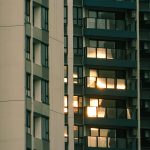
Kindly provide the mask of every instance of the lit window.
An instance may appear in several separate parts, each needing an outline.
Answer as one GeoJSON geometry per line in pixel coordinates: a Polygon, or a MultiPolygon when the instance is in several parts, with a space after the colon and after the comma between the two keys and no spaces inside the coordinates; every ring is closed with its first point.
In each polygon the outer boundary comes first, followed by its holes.
{"type": "Polygon", "coordinates": [[[114,79],[108,78],[107,79],[107,88],[113,89],[115,87],[114,83],[114,79]]]}
{"type": "Polygon", "coordinates": [[[96,117],[97,113],[96,112],[96,107],[87,107],[87,116],[90,117],[96,117]]]}
{"type": "Polygon", "coordinates": [[[67,142],[68,140],[68,127],[66,126],[64,126],[64,141],[67,142]]]}
{"type": "Polygon", "coordinates": [[[125,79],[117,79],[117,89],[125,89],[126,87],[125,83],[125,79]]]}
{"type": "Polygon", "coordinates": [[[74,96],[73,99],[73,107],[78,107],[78,96],[74,96]]]}
{"type": "Polygon", "coordinates": [[[97,48],[97,58],[106,58],[106,49],[104,48],[97,48]]]}
{"type": "Polygon", "coordinates": [[[64,96],[64,113],[67,113],[68,111],[68,107],[67,109],[68,105],[68,101],[67,96],[64,96]]]}
{"type": "Polygon", "coordinates": [[[96,147],[97,145],[96,137],[92,137],[88,136],[88,147],[96,147]]]}
{"type": "Polygon", "coordinates": [[[66,66],[64,66],[64,83],[67,83],[68,81],[68,77],[67,79],[68,75],[68,67],[66,66]]]}
{"type": "Polygon", "coordinates": [[[98,130],[99,132],[98,128],[91,128],[91,136],[96,137],[94,136],[99,136],[99,133],[98,130]]]}
{"type": "Polygon", "coordinates": [[[97,87],[100,88],[106,88],[106,78],[97,78],[97,87]]]}
{"type": "Polygon", "coordinates": [[[107,138],[105,137],[98,137],[98,147],[107,147],[107,138]]]}
{"type": "Polygon", "coordinates": [[[98,99],[90,99],[90,106],[98,107],[98,99]]]}
{"type": "Polygon", "coordinates": [[[103,118],[106,116],[106,108],[99,107],[98,109],[97,107],[98,113],[98,117],[103,118]]]}
{"type": "Polygon", "coordinates": [[[97,77],[97,70],[93,69],[90,69],[90,77],[97,77]]]}
{"type": "Polygon", "coordinates": [[[95,77],[88,77],[87,80],[87,87],[95,87],[96,79],[95,77]]]}
{"type": "Polygon", "coordinates": [[[96,58],[96,48],[87,48],[87,57],[90,58],[96,58]]]}

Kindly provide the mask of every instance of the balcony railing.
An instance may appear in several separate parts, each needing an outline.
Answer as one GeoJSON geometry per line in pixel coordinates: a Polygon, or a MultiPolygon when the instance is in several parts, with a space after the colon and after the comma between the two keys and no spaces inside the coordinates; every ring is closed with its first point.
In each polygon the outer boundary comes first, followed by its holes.
{"type": "Polygon", "coordinates": [[[111,78],[101,77],[103,78],[97,77],[85,77],[85,86],[91,88],[106,89],[111,89],[126,90],[135,90],[136,88],[136,79],[125,79],[111,78]]]}
{"type": "Polygon", "coordinates": [[[113,119],[124,119],[135,120],[136,118],[136,109],[132,108],[116,108],[100,107],[93,107],[89,106],[85,108],[85,113],[87,117],[98,118],[113,119]]]}
{"type": "Polygon", "coordinates": [[[135,31],[136,26],[135,25],[135,21],[133,20],[122,20],[108,19],[92,18],[85,18],[85,26],[86,28],[97,29],[113,30],[120,31],[135,31]]]}
{"type": "Polygon", "coordinates": [[[136,58],[136,51],[134,50],[127,50],[117,49],[109,48],[91,47],[86,47],[85,50],[85,56],[88,58],[106,59],[111,59],[126,60],[135,60],[136,58]]]}
{"type": "Polygon", "coordinates": [[[86,144],[87,147],[100,148],[115,148],[123,150],[127,150],[125,149],[131,150],[136,149],[137,145],[136,147],[136,139],[134,138],[123,138],[107,137],[95,137],[89,136],[85,138],[86,144]]]}

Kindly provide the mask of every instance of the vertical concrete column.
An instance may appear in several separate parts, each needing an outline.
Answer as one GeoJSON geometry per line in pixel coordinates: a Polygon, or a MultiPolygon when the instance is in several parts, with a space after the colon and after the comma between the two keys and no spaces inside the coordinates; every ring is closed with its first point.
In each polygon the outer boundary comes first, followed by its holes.
{"type": "Polygon", "coordinates": [[[74,150],[74,132],[73,128],[74,124],[74,120],[73,103],[73,97],[74,93],[73,82],[73,59],[74,61],[73,56],[73,0],[69,0],[67,1],[68,9],[68,129],[69,133],[68,134],[69,138],[68,145],[68,150],[74,150]]]}

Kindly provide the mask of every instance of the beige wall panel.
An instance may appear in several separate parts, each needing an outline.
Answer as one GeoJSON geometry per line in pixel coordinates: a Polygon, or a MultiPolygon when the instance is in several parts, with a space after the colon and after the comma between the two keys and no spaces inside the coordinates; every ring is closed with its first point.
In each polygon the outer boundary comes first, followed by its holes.
{"type": "Polygon", "coordinates": [[[64,32],[62,32],[64,29],[64,6],[63,2],[65,1],[62,0],[49,0],[49,25],[50,23],[49,33],[50,37],[57,39],[59,41],[63,42],[64,32]]]}
{"type": "Polygon", "coordinates": [[[20,100],[24,99],[25,95],[24,96],[25,90],[25,69],[24,65],[25,61],[24,60],[24,27],[12,27],[4,28],[0,27],[0,53],[1,51],[0,60],[0,67],[1,71],[0,76],[0,92],[1,90],[0,97],[0,101],[15,100],[20,100]]]}
{"type": "Polygon", "coordinates": [[[24,105],[24,101],[20,101],[22,100],[18,101],[14,101],[4,102],[0,102],[0,150],[26,150],[24,149],[25,145],[25,126],[24,105]]]}
{"type": "Polygon", "coordinates": [[[19,25],[23,25],[24,23],[24,5],[25,1],[23,0],[0,0],[0,26],[8,26],[19,25]]]}

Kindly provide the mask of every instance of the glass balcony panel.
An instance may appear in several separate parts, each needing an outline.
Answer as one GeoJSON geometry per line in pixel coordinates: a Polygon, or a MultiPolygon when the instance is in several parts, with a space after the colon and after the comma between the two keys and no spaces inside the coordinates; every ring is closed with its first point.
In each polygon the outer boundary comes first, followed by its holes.
{"type": "Polygon", "coordinates": [[[97,147],[97,144],[96,137],[92,137],[88,136],[88,147],[97,147]]]}
{"type": "Polygon", "coordinates": [[[106,20],[107,22],[107,29],[114,30],[115,30],[115,20],[106,20]]]}
{"type": "Polygon", "coordinates": [[[96,83],[95,85],[96,81],[96,78],[94,77],[87,77],[87,87],[93,87],[91,88],[95,87],[96,83]]]}
{"type": "Polygon", "coordinates": [[[116,109],[114,108],[107,108],[107,118],[116,118],[116,109]]]}
{"type": "Polygon", "coordinates": [[[96,28],[96,19],[94,18],[87,18],[87,28],[96,28]]]}
{"type": "Polygon", "coordinates": [[[106,88],[106,78],[97,78],[97,87],[100,88],[106,88]]]}
{"type": "Polygon", "coordinates": [[[108,147],[111,148],[116,148],[116,138],[114,138],[108,137],[108,147]]]}
{"type": "Polygon", "coordinates": [[[100,129],[100,136],[105,137],[107,137],[109,132],[109,129],[100,129]]]}
{"type": "Polygon", "coordinates": [[[125,30],[125,21],[121,20],[116,20],[116,30],[125,30]]]}
{"type": "Polygon", "coordinates": [[[117,118],[120,119],[126,119],[126,109],[117,109],[117,118]]]}
{"type": "Polygon", "coordinates": [[[119,139],[118,137],[117,142],[118,149],[126,149],[126,139],[120,138],[119,139]]]}
{"type": "Polygon", "coordinates": [[[106,48],[97,48],[97,58],[106,58],[106,48]]]}
{"type": "Polygon", "coordinates": [[[109,78],[107,78],[107,88],[112,89],[116,88],[115,87],[114,81],[116,80],[109,78]]]}
{"type": "Polygon", "coordinates": [[[93,69],[90,69],[90,77],[97,77],[97,70],[93,69]]]}
{"type": "Polygon", "coordinates": [[[87,116],[90,117],[96,117],[97,116],[96,107],[87,107],[87,116]]]}
{"type": "Polygon", "coordinates": [[[90,106],[97,107],[98,107],[98,99],[90,99],[90,106]]]}
{"type": "Polygon", "coordinates": [[[94,137],[99,135],[98,129],[96,128],[91,128],[91,136],[94,137]]]}
{"type": "Polygon", "coordinates": [[[96,48],[87,48],[87,58],[96,58],[96,48]]]}
{"type": "Polygon", "coordinates": [[[107,49],[107,59],[115,59],[115,49],[107,49]]]}
{"type": "Polygon", "coordinates": [[[97,19],[97,29],[106,29],[106,23],[105,19],[97,19]]]}
{"type": "Polygon", "coordinates": [[[107,146],[107,138],[105,137],[98,137],[98,147],[101,147],[106,148],[107,146]]]}
{"type": "Polygon", "coordinates": [[[132,119],[132,109],[128,109],[127,107],[127,119],[132,119]]]}
{"type": "Polygon", "coordinates": [[[106,108],[99,107],[98,109],[97,107],[97,112],[98,112],[97,116],[100,118],[105,118],[106,114],[106,108]]]}
{"type": "Polygon", "coordinates": [[[117,89],[126,89],[125,80],[126,79],[117,79],[117,89]]]}

